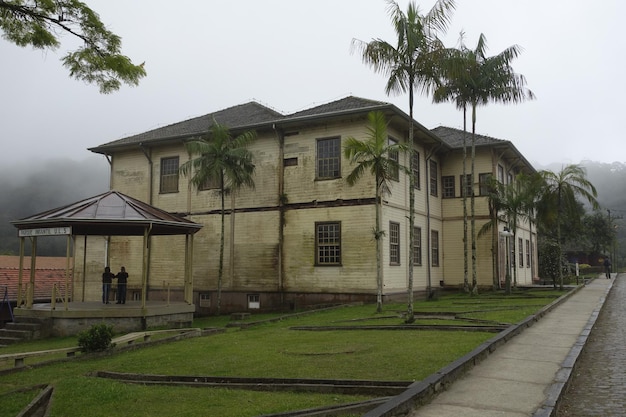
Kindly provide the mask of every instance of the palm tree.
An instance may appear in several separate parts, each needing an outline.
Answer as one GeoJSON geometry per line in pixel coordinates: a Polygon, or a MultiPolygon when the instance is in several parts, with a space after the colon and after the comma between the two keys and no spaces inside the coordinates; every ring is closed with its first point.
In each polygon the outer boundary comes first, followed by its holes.
{"type": "Polygon", "coordinates": [[[344,143],[344,155],[356,166],[346,178],[347,183],[352,186],[368,171],[375,177],[375,193],[376,199],[375,208],[375,226],[372,233],[376,243],[377,283],[377,313],[382,313],[382,263],[381,259],[382,239],[384,235],[381,225],[382,200],[384,195],[390,194],[390,181],[394,178],[401,168],[399,162],[391,156],[407,149],[406,144],[396,143],[390,144],[387,131],[387,122],[382,112],[369,112],[368,117],[367,140],[363,141],[349,136],[344,143]]]}
{"type": "MultiPolygon", "coordinates": [[[[499,223],[507,221],[501,214],[502,209],[505,205],[502,197],[504,193],[503,190],[504,185],[497,180],[494,176],[489,176],[487,182],[482,186],[486,187],[486,193],[490,220],[484,224],[478,232],[478,238],[490,232],[492,235],[492,243],[491,247],[492,257],[492,287],[494,291],[500,287],[500,283],[498,270],[499,260],[499,253],[497,245],[499,229],[499,223]]],[[[467,245],[464,246],[465,261],[467,261],[467,245]]],[[[467,264],[465,264],[465,276],[467,279],[467,264]]],[[[469,292],[469,289],[464,288],[465,292],[469,292]]],[[[464,287],[468,284],[465,281],[464,287]]],[[[466,222],[464,225],[466,230],[466,222]]]]}
{"type": "MultiPolygon", "coordinates": [[[[539,171],[544,181],[544,187],[541,194],[540,218],[544,220],[554,215],[556,226],[559,264],[562,257],[561,224],[561,220],[565,214],[577,209],[578,205],[578,196],[586,199],[592,206],[595,209],[599,207],[598,203],[596,199],[597,193],[596,189],[593,185],[587,178],[585,169],[579,165],[575,164],[564,166],[558,173],[549,170],[539,171]]],[[[558,267],[559,290],[563,290],[563,269],[558,267]]]]}
{"type": "Polygon", "coordinates": [[[472,294],[477,293],[476,251],[475,211],[475,196],[473,190],[475,174],[475,139],[477,107],[492,102],[500,102],[505,104],[518,103],[528,99],[534,99],[534,94],[526,86],[526,81],[523,75],[515,73],[510,63],[521,53],[521,48],[516,45],[509,47],[496,56],[486,57],[486,39],[484,35],[480,35],[476,48],[472,50],[465,46],[463,42],[463,34],[461,34],[460,49],[446,50],[446,56],[441,67],[442,82],[433,95],[434,101],[439,102],[453,100],[457,107],[465,112],[467,105],[471,107],[472,115],[471,158],[470,181],[472,185],[472,192],[470,198],[472,277],[472,294]]]}
{"type": "MultiPolygon", "coordinates": [[[[387,0],[388,10],[397,38],[395,46],[381,39],[374,39],[367,43],[353,38],[352,47],[358,49],[361,54],[363,62],[379,72],[387,76],[386,93],[409,93],[409,160],[412,167],[415,152],[413,114],[414,92],[420,91],[428,94],[434,88],[436,59],[438,51],[444,49],[436,34],[445,31],[449,24],[449,14],[455,7],[455,0],[438,0],[426,15],[421,15],[419,9],[413,1],[409,3],[406,15],[394,0],[387,0]]],[[[409,239],[408,262],[408,298],[407,321],[414,322],[413,305],[413,265],[415,185],[415,176],[411,173],[409,177],[409,239]]]]}
{"type": "MultiPolygon", "coordinates": [[[[246,148],[256,137],[256,133],[252,131],[247,131],[234,138],[227,127],[214,121],[207,135],[190,141],[185,144],[188,154],[198,156],[181,165],[180,171],[184,176],[191,175],[190,182],[198,190],[205,188],[209,184],[216,184],[219,190],[221,201],[221,223],[217,302],[217,313],[220,314],[224,255],[225,203],[225,195],[233,192],[244,186],[254,187],[253,173],[255,169],[252,153],[246,148]]],[[[230,215],[235,215],[233,210],[230,215]]]]}

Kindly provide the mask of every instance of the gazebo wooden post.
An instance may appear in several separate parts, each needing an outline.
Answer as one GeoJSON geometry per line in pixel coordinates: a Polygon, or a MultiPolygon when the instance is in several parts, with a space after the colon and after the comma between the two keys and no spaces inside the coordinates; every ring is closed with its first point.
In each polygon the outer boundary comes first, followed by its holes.
{"type": "Polygon", "coordinates": [[[184,278],[185,286],[184,291],[185,297],[184,301],[185,301],[189,304],[193,304],[193,238],[194,234],[186,234],[185,247],[185,280],[184,278]]]}
{"type": "Polygon", "coordinates": [[[24,249],[24,237],[20,237],[19,260],[18,283],[18,287],[17,302],[16,306],[19,308],[22,304],[23,288],[22,282],[23,280],[23,271],[24,249]]]}
{"type": "Polygon", "coordinates": [[[145,228],[143,234],[143,255],[142,253],[143,264],[141,270],[141,308],[146,308],[146,293],[148,285],[148,258],[150,251],[149,240],[150,233],[150,229],[152,229],[152,224],[151,226],[145,228]]]}
{"type": "Polygon", "coordinates": [[[35,286],[36,263],[37,249],[37,236],[33,236],[31,239],[31,261],[30,278],[30,282],[27,295],[27,301],[26,308],[32,308],[34,300],[35,286]]]}
{"type": "Polygon", "coordinates": [[[68,310],[69,288],[68,289],[69,283],[69,279],[70,257],[71,239],[71,235],[70,233],[67,237],[66,252],[66,260],[65,283],[65,295],[64,304],[65,310],[68,310]]]}

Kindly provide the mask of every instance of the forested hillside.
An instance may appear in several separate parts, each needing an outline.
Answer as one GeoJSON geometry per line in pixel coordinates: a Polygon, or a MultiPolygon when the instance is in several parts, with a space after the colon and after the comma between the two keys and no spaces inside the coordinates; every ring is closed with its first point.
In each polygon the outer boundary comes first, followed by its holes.
{"type": "MultiPolygon", "coordinates": [[[[600,212],[610,218],[611,223],[615,229],[617,234],[617,240],[616,251],[619,265],[626,265],[626,218],[626,175],[626,164],[621,162],[605,163],[590,161],[583,161],[579,164],[586,169],[587,177],[597,189],[598,195],[597,199],[601,207],[600,212]]],[[[563,164],[552,164],[548,166],[534,166],[538,170],[546,169],[556,172],[562,170],[563,164]]]]}
{"type": "MultiPolygon", "coordinates": [[[[68,159],[56,159],[38,163],[26,160],[19,164],[0,167],[0,229],[0,254],[19,254],[19,240],[17,236],[17,230],[10,222],[65,205],[107,191],[109,186],[109,165],[103,157],[94,156],[79,162],[68,159]]],[[[64,238],[50,237],[37,241],[38,254],[44,256],[65,256],[66,244],[64,238]]],[[[26,250],[30,252],[30,247],[26,244],[26,250]]]]}

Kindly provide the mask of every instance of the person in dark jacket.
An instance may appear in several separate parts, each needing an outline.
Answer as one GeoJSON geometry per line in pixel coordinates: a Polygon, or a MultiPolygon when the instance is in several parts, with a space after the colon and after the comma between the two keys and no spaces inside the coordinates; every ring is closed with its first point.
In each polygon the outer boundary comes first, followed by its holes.
{"type": "Polygon", "coordinates": [[[102,292],[102,302],[105,304],[109,304],[109,293],[111,286],[113,277],[114,279],[115,275],[111,272],[109,267],[105,267],[105,270],[102,275],[102,283],[103,287],[102,292]]]}
{"type": "Polygon", "coordinates": [[[120,272],[116,275],[117,281],[117,304],[125,304],[126,298],[127,283],[128,275],[123,265],[120,272]]]}
{"type": "Polygon", "coordinates": [[[605,269],[606,277],[608,279],[612,278],[611,277],[610,275],[611,271],[611,263],[609,258],[607,257],[606,257],[603,264],[605,269]]]}

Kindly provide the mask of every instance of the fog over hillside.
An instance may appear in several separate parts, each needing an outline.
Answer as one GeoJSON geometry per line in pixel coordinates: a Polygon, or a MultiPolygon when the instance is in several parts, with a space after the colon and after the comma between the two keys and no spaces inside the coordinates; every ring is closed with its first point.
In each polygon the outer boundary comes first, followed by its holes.
{"type": "MultiPolygon", "coordinates": [[[[9,166],[0,166],[0,194],[3,198],[0,202],[0,254],[19,254],[19,240],[17,236],[17,230],[10,222],[78,201],[109,190],[109,165],[104,157],[93,155],[81,161],[69,159],[53,159],[42,161],[24,160],[9,166]]],[[[38,240],[38,254],[44,256],[65,255],[65,242],[63,238],[46,238],[38,240]],[[59,239],[63,240],[59,246],[59,239]]]]}
{"type": "MultiPolygon", "coordinates": [[[[93,155],[81,161],[69,159],[53,159],[38,162],[30,160],[19,164],[0,167],[0,193],[3,197],[0,203],[0,254],[17,254],[19,250],[19,240],[17,236],[17,230],[10,222],[105,192],[109,189],[109,165],[104,157],[93,155]]],[[[608,215],[609,209],[618,233],[620,247],[626,248],[626,222],[623,218],[626,214],[626,164],[621,162],[605,163],[590,161],[584,161],[580,164],[586,168],[588,177],[597,189],[601,210],[608,215]]],[[[48,256],[65,256],[65,241],[61,238],[46,238],[38,240],[38,254],[48,256]]],[[[537,170],[547,169],[556,172],[562,170],[563,164],[552,164],[547,166],[534,165],[537,170]]]]}

